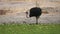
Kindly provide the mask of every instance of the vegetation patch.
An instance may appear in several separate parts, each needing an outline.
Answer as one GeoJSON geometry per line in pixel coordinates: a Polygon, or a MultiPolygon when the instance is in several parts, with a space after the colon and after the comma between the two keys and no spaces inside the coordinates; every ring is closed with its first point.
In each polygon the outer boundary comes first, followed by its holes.
{"type": "Polygon", "coordinates": [[[0,24],[0,34],[60,34],[60,24],[36,24],[38,25],[34,24],[30,24],[32,25],[28,24],[0,24]]]}

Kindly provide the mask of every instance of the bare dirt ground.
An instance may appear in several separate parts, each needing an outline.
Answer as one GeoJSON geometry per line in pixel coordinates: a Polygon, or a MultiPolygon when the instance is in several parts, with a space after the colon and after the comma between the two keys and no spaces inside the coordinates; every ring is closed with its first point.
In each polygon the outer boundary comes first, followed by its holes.
{"type": "MultiPolygon", "coordinates": [[[[35,23],[35,19],[36,21],[35,17],[27,18],[26,18],[25,14],[26,15],[23,11],[22,13],[20,13],[16,15],[0,15],[0,24],[3,23],[35,23]]],[[[60,14],[58,13],[51,13],[47,14],[42,14],[39,19],[38,22],[41,23],[60,23],[60,14]]]]}

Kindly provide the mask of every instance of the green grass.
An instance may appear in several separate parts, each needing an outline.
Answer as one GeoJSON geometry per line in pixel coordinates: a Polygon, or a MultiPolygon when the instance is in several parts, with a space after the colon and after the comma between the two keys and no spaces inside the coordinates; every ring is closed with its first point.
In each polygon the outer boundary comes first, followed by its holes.
{"type": "Polygon", "coordinates": [[[32,25],[26,24],[1,24],[0,27],[0,34],[60,34],[60,24],[37,24],[39,25],[33,24],[32,25]]]}

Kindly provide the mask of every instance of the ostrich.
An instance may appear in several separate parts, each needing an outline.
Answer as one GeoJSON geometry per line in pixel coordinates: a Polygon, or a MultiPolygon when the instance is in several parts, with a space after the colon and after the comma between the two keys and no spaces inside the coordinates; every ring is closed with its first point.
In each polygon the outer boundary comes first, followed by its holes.
{"type": "Polygon", "coordinates": [[[30,9],[29,12],[26,12],[26,18],[27,16],[28,18],[27,14],[28,15],[30,16],[28,17],[36,17],[36,24],[38,24],[38,20],[42,13],[42,9],[38,7],[34,7],[30,9]]]}
{"type": "Polygon", "coordinates": [[[40,8],[37,0],[36,1],[35,5],[36,3],[36,7],[31,8],[28,13],[27,11],[26,14],[26,18],[27,16],[28,14],[29,16],[30,17],[36,17],[36,24],[38,24],[38,20],[42,13],[42,9],[40,8]]]}

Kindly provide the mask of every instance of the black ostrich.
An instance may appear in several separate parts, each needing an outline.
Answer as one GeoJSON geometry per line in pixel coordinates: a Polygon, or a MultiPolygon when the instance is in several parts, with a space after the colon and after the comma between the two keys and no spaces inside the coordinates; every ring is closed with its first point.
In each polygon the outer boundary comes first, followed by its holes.
{"type": "Polygon", "coordinates": [[[28,14],[29,14],[29,17],[36,17],[36,24],[38,24],[39,15],[40,17],[42,13],[42,9],[38,7],[34,7],[30,9],[29,13],[27,11],[26,14],[26,18],[28,14]]]}

